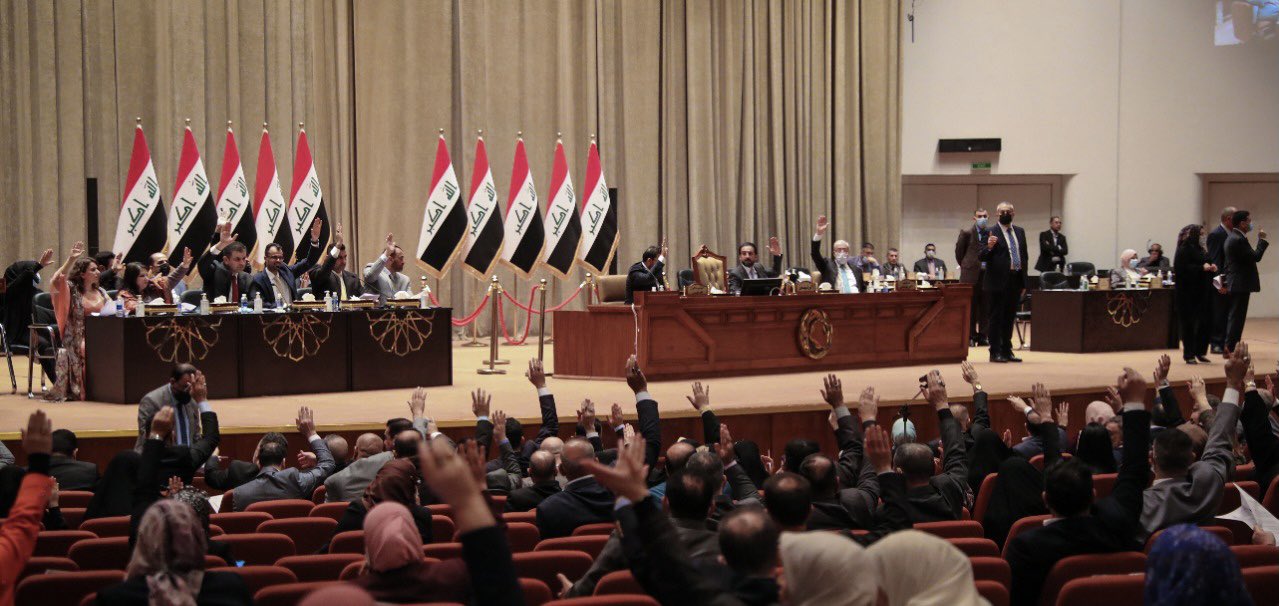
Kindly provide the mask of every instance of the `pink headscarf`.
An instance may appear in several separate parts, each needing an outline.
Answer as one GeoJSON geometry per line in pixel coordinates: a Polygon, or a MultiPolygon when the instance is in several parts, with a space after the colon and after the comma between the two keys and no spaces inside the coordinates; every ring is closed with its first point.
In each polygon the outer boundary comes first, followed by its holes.
{"type": "Polygon", "coordinates": [[[392,501],[385,501],[372,508],[365,517],[364,523],[367,566],[373,571],[384,572],[400,568],[415,562],[420,562],[423,558],[420,534],[408,509],[402,504],[392,501]]]}

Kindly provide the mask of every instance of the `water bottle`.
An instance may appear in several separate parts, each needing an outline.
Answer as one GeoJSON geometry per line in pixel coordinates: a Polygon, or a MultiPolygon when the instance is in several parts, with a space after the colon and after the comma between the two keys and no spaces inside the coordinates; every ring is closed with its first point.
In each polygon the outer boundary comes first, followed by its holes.
{"type": "Polygon", "coordinates": [[[248,312],[248,304],[247,295],[242,293],[240,300],[240,308],[242,312],[248,312]]]}
{"type": "Polygon", "coordinates": [[[260,292],[255,294],[255,297],[253,301],[253,313],[260,314],[263,312],[263,301],[260,292]]]}
{"type": "Polygon", "coordinates": [[[201,298],[199,304],[199,315],[210,315],[210,304],[206,293],[202,293],[201,298]]]}
{"type": "Polygon", "coordinates": [[[135,316],[140,318],[145,317],[145,311],[146,303],[140,296],[137,303],[135,310],[135,316]]]}

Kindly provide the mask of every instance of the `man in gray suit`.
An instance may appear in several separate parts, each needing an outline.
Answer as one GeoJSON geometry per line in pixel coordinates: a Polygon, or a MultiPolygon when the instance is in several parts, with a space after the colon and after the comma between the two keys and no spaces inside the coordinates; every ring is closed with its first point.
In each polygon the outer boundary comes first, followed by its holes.
{"type": "MultiPolygon", "coordinates": [[[[1152,442],[1154,482],[1144,491],[1140,538],[1144,540],[1158,530],[1180,523],[1203,523],[1214,516],[1221,500],[1223,490],[1233,466],[1231,438],[1240,414],[1240,403],[1250,359],[1246,344],[1241,343],[1237,350],[1227,358],[1225,369],[1227,387],[1216,410],[1216,415],[1201,456],[1195,461],[1194,446],[1188,434],[1175,428],[1182,422],[1180,410],[1169,388],[1161,388],[1159,392],[1169,427],[1158,433],[1152,442]]],[[[1170,363],[1169,356],[1163,355],[1155,372],[1155,379],[1162,387],[1167,385],[1166,377],[1170,363]]]]}
{"type": "Polygon", "coordinates": [[[955,249],[956,261],[960,269],[960,283],[973,284],[972,310],[970,316],[970,343],[976,346],[988,345],[981,319],[986,317],[981,285],[984,267],[980,257],[980,252],[986,245],[986,239],[989,234],[988,227],[988,211],[978,208],[974,214],[974,223],[970,226],[960,230],[955,249]]]}
{"type": "MultiPolygon", "coordinates": [[[[327,502],[353,501],[360,498],[364,491],[384,465],[395,457],[396,443],[400,443],[403,450],[407,452],[409,448],[408,441],[433,438],[440,435],[432,420],[425,417],[426,389],[419,387],[414,390],[409,403],[412,421],[402,418],[388,419],[383,441],[379,442],[375,434],[364,434],[356,441],[357,460],[353,461],[344,469],[326,479],[324,484],[326,488],[325,497],[327,502]],[[416,436],[402,435],[412,431],[416,436]],[[369,437],[377,444],[368,443],[369,437]]],[[[416,454],[416,442],[412,446],[412,453],[416,454]]]]}
{"type": "Polygon", "coordinates": [[[189,446],[199,439],[200,433],[198,402],[192,402],[191,389],[197,374],[197,368],[190,364],[177,364],[172,369],[170,382],[147,393],[140,402],[137,415],[138,433],[135,449],[140,452],[153,417],[163,407],[175,407],[175,425],[173,435],[174,444],[189,446]]]}
{"type": "Polygon", "coordinates": [[[260,468],[257,476],[248,482],[234,489],[233,503],[235,511],[243,511],[250,505],[257,502],[285,499],[310,499],[315,489],[335,468],[335,462],[324,442],[316,432],[312,410],[302,406],[295,421],[298,432],[305,437],[317,460],[316,467],[304,471],[297,468],[283,468],[288,451],[275,442],[260,443],[255,462],[260,468]]]}
{"type": "Polygon", "coordinates": [[[403,273],[405,265],[405,258],[403,250],[394,242],[393,234],[388,233],[386,237],[386,245],[384,253],[374,262],[366,265],[363,278],[368,291],[379,294],[383,301],[394,296],[397,292],[406,291],[411,291],[411,285],[409,277],[403,273]]]}

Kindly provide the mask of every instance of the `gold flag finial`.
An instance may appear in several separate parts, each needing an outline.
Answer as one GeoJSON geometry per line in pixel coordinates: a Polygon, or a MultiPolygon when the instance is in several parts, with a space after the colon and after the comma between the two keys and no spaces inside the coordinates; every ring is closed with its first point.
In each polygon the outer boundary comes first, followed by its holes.
{"type": "Polygon", "coordinates": [[[190,119],[189,117],[185,119],[185,123],[187,127],[188,128],[189,128],[191,123],[191,117],[190,119]]]}
{"type": "Polygon", "coordinates": [[[304,130],[304,124],[303,122],[299,122],[298,124],[299,130],[304,130]]]}
{"type": "Polygon", "coordinates": [[[596,141],[596,135],[595,133],[591,133],[590,136],[590,138],[592,142],[596,141]]]}
{"type": "Polygon", "coordinates": [[[139,116],[137,117],[135,117],[136,124],[137,126],[141,126],[142,122],[142,118],[139,116]]]}
{"type": "Polygon", "coordinates": [[[562,139],[562,133],[557,131],[557,139],[562,139]]]}
{"type": "Polygon", "coordinates": [[[438,131],[440,136],[443,137],[445,132],[445,129],[443,128],[439,128],[438,131]]]}
{"type": "Polygon", "coordinates": [[[518,131],[517,132],[517,138],[522,138],[523,132],[522,130],[518,131]]]}
{"type": "Polygon", "coordinates": [[[231,120],[227,120],[227,127],[229,131],[232,127],[232,122],[231,120]]]}
{"type": "Polygon", "coordinates": [[[268,129],[268,122],[264,121],[262,124],[263,129],[264,131],[268,129]]]}
{"type": "Polygon", "coordinates": [[[483,129],[477,129],[477,137],[481,137],[482,139],[483,133],[483,129]]]}

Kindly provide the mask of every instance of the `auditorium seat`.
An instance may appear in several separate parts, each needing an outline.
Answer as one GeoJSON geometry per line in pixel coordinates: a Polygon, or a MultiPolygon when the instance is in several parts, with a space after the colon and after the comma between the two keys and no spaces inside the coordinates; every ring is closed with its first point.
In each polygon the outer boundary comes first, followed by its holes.
{"type": "Polygon", "coordinates": [[[597,583],[593,595],[640,594],[645,594],[644,589],[629,570],[619,570],[605,574],[597,583]]]}
{"type": "Polygon", "coordinates": [[[226,513],[215,513],[210,516],[210,523],[218,525],[228,534],[238,534],[253,533],[262,523],[273,519],[270,514],[262,512],[230,512],[226,513]]]}
{"type": "Polygon", "coordinates": [[[431,511],[432,515],[440,515],[452,518],[454,514],[452,507],[446,504],[432,504],[427,507],[431,511]]]}
{"type": "Polygon", "coordinates": [[[316,504],[316,505],[324,503],[326,499],[327,489],[325,485],[321,484],[313,492],[311,498],[312,503],[316,504]]]}
{"type": "Polygon", "coordinates": [[[460,558],[462,555],[462,546],[460,542],[452,543],[434,543],[423,546],[423,556],[442,560],[454,558],[460,558]]]}
{"type": "Polygon", "coordinates": [[[69,490],[59,492],[58,502],[60,507],[65,510],[67,508],[87,508],[89,502],[92,498],[94,493],[90,491],[75,491],[69,490]]]}
{"type": "MultiPolygon", "coordinates": [[[[506,534],[509,545],[512,552],[521,552],[532,551],[539,544],[540,538],[540,530],[533,524],[521,522],[507,524],[506,529],[506,534]]],[[[460,539],[454,538],[455,541],[460,539]]]]}
{"type": "Polygon", "coordinates": [[[1071,580],[1064,585],[1055,606],[1097,606],[1103,604],[1128,604],[1135,605],[1144,603],[1145,574],[1093,576],[1071,580]]]}
{"type": "Polygon", "coordinates": [[[944,521],[917,523],[912,528],[943,538],[980,538],[984,537],[982,525],[978,521],[966,520],[958,520],[956,521],[944,521]]]}
{"type": "Polygon", "coordinates": [[[595,535],[610,535],[615,529],[615,525],[611,522],[602,522],[582,525],[574,529],[570,536],[595,535]]]}
{"type": "Polygon", "coordinates": [[[1044,513],[1043,515],[1027,516],[1016,521],[1010,529],[1004,543],[1002,555],[1006,560],[1009,545],[1016,536],[1025,531],[1034,528],[1042,526],[1044,522],[1052,516],[1044,513]]]}
{"type": "Polygon", "coordinates": [[[351,563],[363,562],[365,558],[364,554],[352,553],[338,553],[336,554],[300,555],[283,557],[276,561],[275,565],[290,570],[300,582],[335,580],[339,580],[342,571],[351,563]]]}
{"type": "Polygon", "coordinates": [[[1235,467],[1234,471],[1231,478],[1234,482],[1255,480],[1255,462],[1249,462],[1235,467]]]}
{"type": "Polygon", "coordinates": [[[71,546],[67,556],[77,564],[82,571],[101,570],[124,570],[130,557],[129,537],[117,537],[86,539],[82,540],[71,546]]]}
{"type": "Polygon", "coordinates": [[[432,515],[431,525],[432,531],[432,542],[448,542],[454,540],[455,532],[455,525],[452,519],[445,515],[432,515]]]}
{"type": "Polygon", "coordinates": [[[546,539],[536,544],[534,551],[562,550],[579,551],[586,553],[593,559],[598,558],[600,553],[610,538],[608,535],[584,535],[546,539]]]}
{"type": "Polygon", "coordinates": [[[334,535],[329,545],[329,553],[364,553],[364,530],[353,530],[338,533],[334,535]]]}
{"type": "Polygon", "coordinates": [[[66,557],[72,545],[82,540],[99,538],[94,533],[81,530],[65,530],[45,531],[41,530],[37,535],[33,556],[60,557],[66,557]]]}
{"type": "Polygon", "coordinates": [[[44,573],[48,571],[76,571],[80,570],[78,565],[71,559],[64,557],[43,556],[41,557],[32,557],[28,559],[19,577],[19,580],[26,577],[44,573]]]}
{"type": "Polygon", "coordinates": [[[993,492],[994,486],[998,476],[998,473],[989,473],[982,481],[975,499],[974,507],[972,513],[972,519],[979,522],[983,520],[989,505],[989,501],[993,492]]]}
{"type": "Polygon", "coordinates": [[[1146,567],[1146,555],[1138,552],[1122,552],[1118,553],[1080,555],[1067,557],[1057,561],[1045,579],[1041,593],[1040,606],[1053,606],[1063,586],[1071,580],[1110,574],[1127,574],[1144,572],[1146,567]]]}
{"type": "MultiPolygon", "coordinates": [[[[1219,526],[1202,526],[1201,529],[1215,535],[1223,541],[1228,546],[1233,544],[1234,538],[1233,532],[1226,528],[1219,526]]],[[[1152,534],[1148,539],[1145,545],[1144,553],[1148,554],[1158,538],[1164,530],[1159,530],[1152,534]]]]}
{"type": "Polygon", "coordinates": [[[120,570],[94,570],[86,571],[34,575],[22,580],[16,587],[15,596],[15,604],[21,605],[58,606],[78,606],[86,596],[90,596],[102,589],[124,581],[124,572],[120,570]]]}
{"type": "MultiPolygon", "coordinates": [[[[1044,454],[1038,454],[1033,456],[1030,460],[1031,465],[1042,472],[1044,465],[1044,454]]],[[[1072,458],[1071,453],[1062,452],[1060,454],[1063,460],[1067,460],[1072,458]]]]}
{"type": "Polygon", "coordinates": [[[1009,606],[1010,600],[1010,589],[1002,584],[993,581],[977,580],[975,584],[978,594],[987,600],[991,606],[1009,606]]]}
{"type": "Polygon", "coordinates": [[[308,516],[315,503],[304,499],[283,499],[279,500],[262,501],[251,504],[245,508],[245,512],[266,512],[276,519],[303,517],[308,516]]]}
{"type": "Polygon", "coordinates": [[[626,295],[626,289],[627,275],[598,275],[596,279],[599,303],[620,303],[625,301],[626,295]]]}
{"type": "Polygon", "coordinates": [[[1275,565],[1279,565],[1279,547],[1267,545],[1247,545],[1234,545],[1229,548],[1235,555],[1241,568],[1245,568],[1275,565]]]}
{"type": "Polygon", "coordinates": [[[522,512],[505,512],[501,514],[504,521],[508,524],[518,522],[524,522],[534,524],[536,524],[536,513],[535,509],[530,511],[522,512]]]}
{"type": "Polygon", "coordinates": [[[277,533],[286,535],[292,539],[297,553],[302,554],[315,554],[331,540],[339,523],[329,518],[320,518],[304,517],[300,518],[274,519],[263,522],[257,527],[256,532],[261,533],[277,533]]]}
{"type": "Polygon", "coordinates": [[[254,594],[263,588],[271,586],[298,582],[296,575],[289,569],[273,565],[248,565],[241,567],[226,567],[210,568],[208,572],[229,572],[239,575],[247,587],[250,594],[254,594]]]}
{"type": "Polygon", "coordinates": [[[84,519],[86,508],[78,507],[72,508],[64,507],[60,507],[61,512],[68,530],[78,530],[84,519]]]}
{"type": "Polygon", "coordinates": [[[585,553],[578,551],[547,550],[513,554],[514,564],[518,575],[523,578],[536,578],[550,585],[554,583],[556,587],[560,586],[556,574],[563,574],[570,579],[580,579],[591,566],[593,559],[585,553]]]}
{"type": "Polygon", "coordinates": [[[254,595],[254,603],[258,606],[296,606],[308,594],[320,588],[339,584],[339,581],[322,581],[318,582],[302,582],[274,585],[258,590],[254,595]]]}
{"type": "Polygon", "coordinates": [[[505,507],[508,499],[507,495],[497,495],[491,494],[487,496],[491,502],[492,510],[495,516],[500,516],[505,511],[505,507]]]}
{"type": "Polygon", "coordinates": [[[206,569],[222,567],[226,567],[230,564],[222,558],[222,557],[210,554],[205,554],[204,563],[206,569]]]}
{"type": "Polygon", "coordinates": [[[553,600],[554,596],[548,584],[540,580],[531,578],[520,578],[519,580],[524,600],[525,606],[540,606],[553,600]]]}
{"type": "Polygon", "coordinates": [[[234,512],[234,489],[225,491],[221,496],[221,499],[218,510],[219,513],[229,513],[234,512]]]}
{"type": "Polygon", "coordinates": [[[208,536],[211,537],[220,536],[224,534],[227,534],[223,528],[215,524],[210,524],[208,530],[208,536]]]}
{"type": "Polygon", "coordinates": [[[1097,474],[1093,475],[1093,485],[1095,493],[1095,501],[1104,498],[1110,495],[1118,478],[1118,473],[1112,473],[1108,474],[1097,474]]]}
{"type": "MultiPolygon", "coordinates": [[[[356,578],[360,576],[364,573],[365,559],[359,561],[353,562],[345,566],[339,576],[339,580],[348,581],[356,578]]],[[[435,558],[423,558],[423,563],[429,566],[441,561],[435,558]]]]}
{"type": "Polygon", "coordinates": [[[130,516],[113,516],[84,520],[80,525],[79,530],[91,532],[100,538],[115,537],[128,537],[130,533],[130,516]]]}
{"type": "Polygon", "coordinates": [[[329,518],[340,522],[350,504],[347,502],[335,502],[331,503],[322,503],[314,506],[307,517],[318,517],[329,518]]]}
{"type": "Polygon", "coordinates": [[[1274,515],[1279,516],[1279,476],[1277,476],[1270,484],[1266,491],[1262,501],[1263,506],[1274,515]]]}
{"type": "Polygon", "coordinates": [[[958,538],[950,538],[946,539],[949,543],[957,548],[966,555],[970,557],[1000,557],[1000,551],[998,545],[992,540],[985,538],[962,537],[958,538]]]}
{"type": "Polygon", "coordinates": [[[1222,498],[1216,511],[1216,515],[1223,515],[1238,509],[1241,505],[1241,498],[1238,490],[1241,489],[1248,493],[1252,498],[1257,499],[1261,498],[1259,485],[1254,481],[1238,481],[1226,483],[1223,487],[1223,491],[1222,498]]]}
{"type": "Polygon", "coordinates": [[[973,578],[978,581],[989,581],[998,582],[1011,590],[1011,572],[1010,565],[1003,559],[999,557],[969,557],[973,573],[973,578]]]}
{"type": "Polygon", "coordinates": [[[603,595],[555,600],[548,602],[543,606],[659,606],[658,602],[653,598],[647,595],[623,594],[603,595]]]}
{"type": "Polygon", "coordinates": [[[1279,596],[1279,564],[1274,566],[1254,567],[1243,569],[1243,576],[1244,582],[1255,603],[1259,605],[1275,603],[1276,596],[1279,596]]]}
{"type": "Polygon", "coordinates": [[[227,534],[210,540],[228,545],[237,560],[243,560],[246,565],[272,565],[280,558],[297,554],[293,541],[286,535],[275,533],[251,533],[249,534],[227,534]]]}

